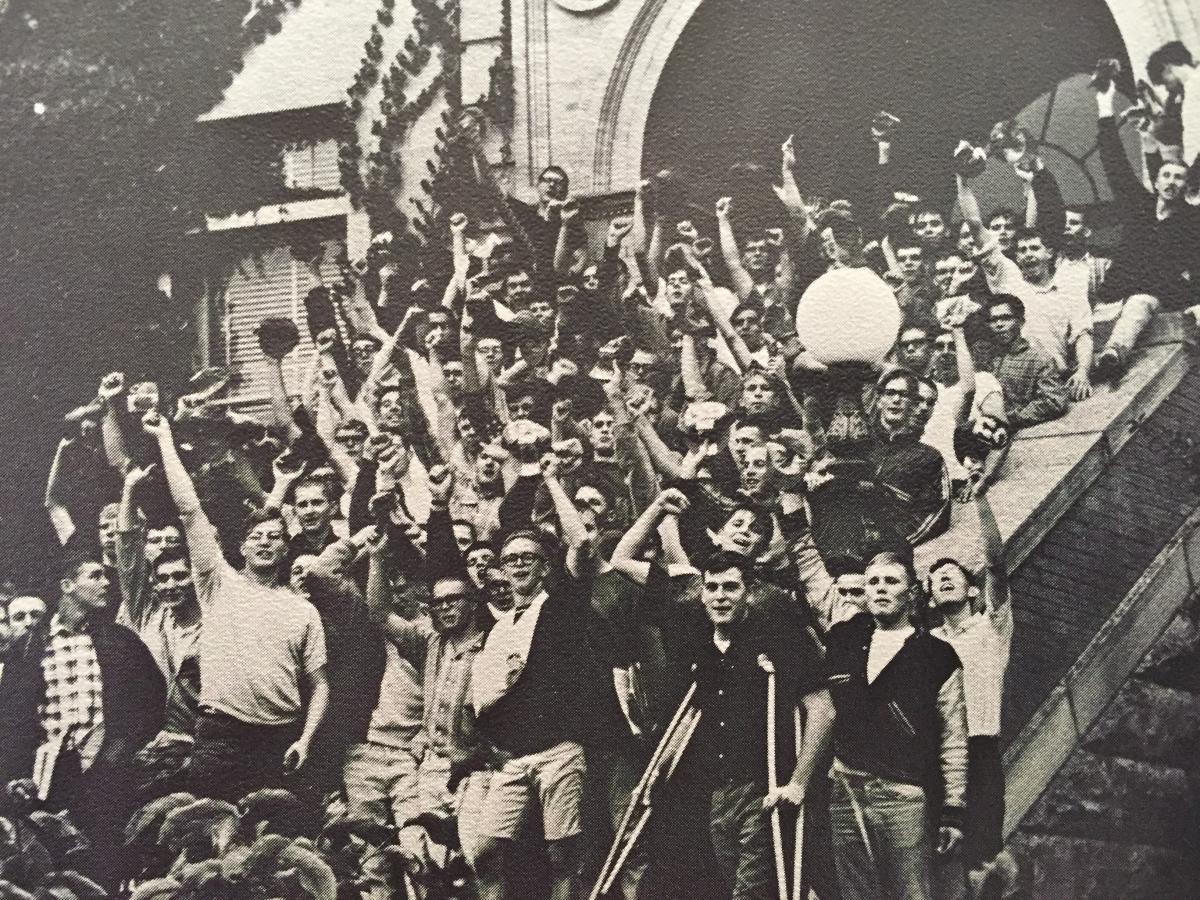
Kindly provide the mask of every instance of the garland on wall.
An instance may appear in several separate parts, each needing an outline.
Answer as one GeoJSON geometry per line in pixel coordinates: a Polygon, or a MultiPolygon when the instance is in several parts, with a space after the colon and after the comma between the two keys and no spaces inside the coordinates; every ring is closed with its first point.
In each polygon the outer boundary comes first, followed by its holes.
{"type": "MultiPolygon", "coordinates": [[[[343,186],[355,207],[366,210],[374,231],[390,230],[401,233],[409,230],[409,220],[396,208],[394,199],[402,180],[401,151],[410,128],[443,93],[453,106],[457,103],[461,49],[458,33],[458,0],[441,5],[435,0],[411,0],[413,9],[412,32],[383,73],[383,30],[394,22],[394,0],[383,0],[364,48],[364,58],[347,93],[346,114],[339,151],[339,168],[343,186]],[[378,83],[382,90],[378,113],[369,127],[377,148],[365,156],[358,138],[358,122],[365,111],[364,101],[378,83]],[[440,68],[423,88],[410,98],[406,92],[411,82],[426,72],[435,54],[440,68]]],[[[428,194],[429,180],[422,178],[421,186],[428,194]]],[[[430,169],[430,179],[437,177],[436,165],[430,169]]]]}

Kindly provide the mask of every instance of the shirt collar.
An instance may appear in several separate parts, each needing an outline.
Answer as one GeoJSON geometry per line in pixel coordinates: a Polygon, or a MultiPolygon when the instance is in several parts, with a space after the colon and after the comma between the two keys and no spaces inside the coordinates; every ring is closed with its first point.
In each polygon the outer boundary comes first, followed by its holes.
{"type": "Polygon", "coordinates": [[[80,622],[79,626],[76,630],[69,629],[57,611],[51,618],[49,625],[49,637],[72,636],[90,633],[91,629],[91,624],[86,618],[80,622]]]}

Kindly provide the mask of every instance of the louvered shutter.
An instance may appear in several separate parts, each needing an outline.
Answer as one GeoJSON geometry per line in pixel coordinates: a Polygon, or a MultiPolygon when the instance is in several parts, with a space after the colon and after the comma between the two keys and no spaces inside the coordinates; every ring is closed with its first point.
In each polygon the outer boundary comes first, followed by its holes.
{"type": "Polygon", "coordinates": [[[336,140],[328,139],[288,145],[283,150],[283,177],[286,188],[297,190],[317,190],[337,192],[342,189],[338,158],[338,144],[336,140]]]}
{"type": "MultiPolygon", "coordinates": [[[[259,347],[255,330],[259,322],[268,317],[289,317],[297,324],[300,334],[300,344],[284,361],[285,384],[290,396],[298,396],[303,387],[303,380],[314,349],[305,320],[304,297],[318,282],[307,265],[294,259],[287,246],[276,246],[241,258],[226,288],[223,327],[226,363],[240,366],[244,378],[236,396],[239,406],[264,406],[268,395],[269,362],[259,347]]],[[[334,260],[335,243],[328,241],[321,269],[325,284],[333,284],[340,276],[334,260]]]]}

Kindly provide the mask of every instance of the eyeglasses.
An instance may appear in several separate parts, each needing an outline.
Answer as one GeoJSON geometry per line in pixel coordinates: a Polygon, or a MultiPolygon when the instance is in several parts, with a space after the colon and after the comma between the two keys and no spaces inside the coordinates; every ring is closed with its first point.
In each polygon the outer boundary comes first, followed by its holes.
{"type": "Polygon", "coordinates": [[[953,338],[944,338],[946,339],[939,338],[936,342],[936,348],[941,351],[948,351],[954,349],[954,342],[953,338]]]}
{"type": "Polygon", "coordinates": [[[989,318],[989,323],[994,324],[999,324],[1016,321],[1016,316],[1012,314],[1000,314],[998,315],[994,315],[989,318]]]}
{"type": "Polygon", "coordinates": [[[186,584],[191,578],[191,572],[185,572],[183,573],[175,573],[155,574],[154,581],[156,584],[164,586],[172,584],[186,584]]]}
{"type": "Polygon", "coordinates": [[[440,606],[451,605],[467,599],[467,595],[463,593],[456,593],[432,598],[429,602],[430,608],[435,608],[440,606]]]}
{"type": "Polygon", "coordinates": [[[501,558],[501,562],[505,565],[511,566],[520,565],[531,565],[536,562],[545,560],[544,555],[534,552],[518,553],[504,554],[501,558]]]}

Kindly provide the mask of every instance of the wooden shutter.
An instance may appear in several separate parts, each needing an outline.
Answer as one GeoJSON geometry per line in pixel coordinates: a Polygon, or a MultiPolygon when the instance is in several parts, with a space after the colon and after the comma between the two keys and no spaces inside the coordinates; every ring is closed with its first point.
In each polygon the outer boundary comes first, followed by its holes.
{"type": "MultiPolygon", "coordinates": [[[[273,317],[291,318],[300,331],[300,344],[284,361],[285,385],[290,396],[298,396],[303,388],[303,380],[314,351],[305,316],[304,298],[311,289],[319,284],[307,264],[295,260],[286,245],[265,248],[259,253],[248,253],[240,258],[226,289],[223,326],[224,358],[226,363],[241,366],[243,382],[236,396],[239,405],[260,406],[265,404],[268,394],[269,362],[259,347],[255,329],[263,319],[273,317]]],[[[324,284],[333,284],[340,274],[334,261],[335,242],[328,240],[321,268],[324,284]]]]}
{"type": "Polygon", "coordinates": [[[338,158],[338,142],[332,139],[290,144],[282,150],[282,169],[285,187],[295,190],[315,190],[338,192],[342,190],[338,158]]]}

